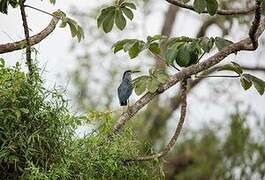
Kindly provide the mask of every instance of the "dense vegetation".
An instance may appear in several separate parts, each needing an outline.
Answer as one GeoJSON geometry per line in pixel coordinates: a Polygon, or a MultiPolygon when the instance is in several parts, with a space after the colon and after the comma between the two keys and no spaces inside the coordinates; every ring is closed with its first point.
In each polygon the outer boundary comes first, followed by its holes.
{"type": "Polygon", "coordinates": [[[124,162],[126,158],[139,153],[141,143],[135,140],[131,130],[127,129],[111,142],[106,139],[106,134],[111,126],[113,120],[111,114],[92,112],[82,117],[73,116],[67,109],[67,103],[60,91],[53,89],[49,90],[44,87],[37,70],[35,71],[33,80],[29,81],[28,75],[21,70],[19,63],[14,67],[9,68],[4,66],[4,61],[1,59],[0,76],[0,95],[1,93],[0,111],[0,176],[10,179],[67,179],[110,178],[115,179],[125,177],[130,180],[137,177],[141,178],[159,175],[155,168],[158,167],[158,163],[152,162],[143,163],[135,162],[124,162]],[[97,122],[98,126],[92,134],[88,135],[84,138],[75,137],[75,128],[82,122],[86,122],[86,119],[97,122]]]}

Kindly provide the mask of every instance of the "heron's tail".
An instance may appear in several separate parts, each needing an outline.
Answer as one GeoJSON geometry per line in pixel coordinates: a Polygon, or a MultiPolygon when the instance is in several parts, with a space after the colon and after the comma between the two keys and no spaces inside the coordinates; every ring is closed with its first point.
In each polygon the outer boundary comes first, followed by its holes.
{"type": "Polygon", "coordinates": [[[121,101],[120,104],[122,106],[127,106],[127,101],[121,101]]]}

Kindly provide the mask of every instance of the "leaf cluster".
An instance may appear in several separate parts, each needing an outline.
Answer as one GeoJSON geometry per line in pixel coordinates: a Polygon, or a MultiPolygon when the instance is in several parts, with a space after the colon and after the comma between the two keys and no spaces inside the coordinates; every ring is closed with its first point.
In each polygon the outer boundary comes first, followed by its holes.
{"type": "Polygon", "coordinates": [[[115,5],[107,7],[101,10],[100,14],[97,19],[97,23],[98,27],[102,26],[104,32],[107,33],[111,31],[114,25],[114,21],[118,29],[123,30],[126,26],[126,17],[130,20],[132,20],[134,17],[133,11],[131,11],[136,9],[136,8],[135,4],[122,1],[118,1],[115,5]]]}
{"type": "Polygon", "coordinates": [[[67,17],[65,13],[61,11],[58,11],[52,14],[59,18],[60,18],[61,22],[60,27],[63,28],[64,28],[68,25],[70,29],[71,33],[72,38],[77,37],[78,42],[80,42],[83,38],[84,40],[84,32],[81,26],[74,20],[68,17],[67,17]]]}
{"type": "Polygon", "coordinates": [[[163,71],[159,69],[150,69],[149,71],[149,75],[141,76],[135,79],[134,78],[133,84],[135,88],[134,89],[136,95],[140,95],[144,93],[147,89],[147,91],[153,93],[158,89],[160,84],[164,84],[165,83],[169,80],[169,76],[163,71]]]}
{"type": "Polygon", "coordinates": [[[196,11],[196,12],[201,13],[205,11],[207,8],[208,13],[212,16],[214,16],[216,13],[218,9],[218,4],[217,0],[194,0],[193,5],[193,6],[196,11]]]}
{"type": "Polygon", "coordinates": [[[220,71],[226,70],[228,71],[232,71],[239,75],[240,79],[241,86],[242,86],[244,90],[248,90],[253,84],[255,88],[260,95],[263,95],[265,90],[265,81],[257,77],[247,73],[244,73],[243,70],[240,65],[234,62],[231,62],[231,64],[226,64],[220,67],[219,70],[220,71]]]}

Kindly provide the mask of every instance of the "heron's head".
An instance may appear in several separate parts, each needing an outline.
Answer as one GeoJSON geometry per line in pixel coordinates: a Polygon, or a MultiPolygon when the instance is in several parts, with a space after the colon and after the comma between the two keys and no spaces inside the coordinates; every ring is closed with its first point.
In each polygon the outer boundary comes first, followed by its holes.
{"type": "Polygon", "coordinates": [[[135,73],[139,73],[141,71],[131,70],[126,70],[123,75],[123,79],[126,78],[131,79],[131,75],[135,73]]]}

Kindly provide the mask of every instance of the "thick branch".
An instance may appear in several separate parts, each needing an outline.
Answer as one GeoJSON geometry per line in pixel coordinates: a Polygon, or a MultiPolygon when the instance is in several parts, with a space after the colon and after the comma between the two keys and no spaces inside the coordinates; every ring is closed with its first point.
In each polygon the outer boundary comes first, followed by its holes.
{"type": "MultiPolygon", "coordinates": [[[[219,15],[247,15],[255,11],[255,7],[256,6],[245,9],[241,9],[225,10],[218,10],[217,13],[219,15]]],[[[193,6],[185,4],[177,0],[166,0],[167,2],[176,6],[178,6],[182,8],[188,9],[196,12],[194,8],[193,7],[193,6]]],[[[208,11],[204,11],[201,13],[208,13],[208,11]]]]}
{"type": "Polygon", "coordinates": [[[32,61],[31,56],[31,47],[29,37],[29,29],[27,21],[26,13],[25,12],[25,8],[24,4],[25,0],[20,3],[20,8],[22,20],[23,24],[24,32],[25,37],[27,46],[26,47],[26,59],[30,77],[33,73],[32,61]]]}
{"type": "Polygon", "coordinates": [[[257,50],[258,45],[258,41],[255,37],[255,35],[259,26],[261,17],[261,0],[256,0],[255,15],[254,19],[252,23],[252,25],[249,31],[249,36],[253,46],[254,51],[256,48],[257,50]]]}
{"type": "MultiPolygon", "coordinates": [[[[29,37],[29,40],[30,46],[37,44],[47,37],[55,28],[59,20],[59,18],[55,17],[54,16],[46,28],[37,34],[33,36],[29,37]]],[[[26,41],[25,39],[16,42],[4,44],[0,44],[0,54],[6,53],[14,51],[24,49],[25,47],[26,41]]]]}
{"type": "MultiPolygon", "coordinates": [[[[194,65],[188,67],[183,69],[179,72],[174,75],[173,76],[170,81],[165,84],[158,89],[155,93],[147,93],[137,101],[134,105],[129,108],[127,112],[122,115],[114,126],[111,134],[109,135],[111,136],[118,132],[123,125],[131,118],[142,108],[147,104],[156,96],[161,93],[162,93],[168,89],[173,86],[181,80],[191,76],[192,75],[208,69],[222,61],[225,58],[231,54],[236,53],[239,51],[244,50],[253,50],[252,45],[250,38],[245,39],[226,47],[222,50],[217,53],[204,61],[194,65]]],[[[265,19],[263,19],[263,20],[259,27],[255,36],[256,40],[261,35],[265,28],[265,19]]]]}
{"type": "Polygon", "coordinates": [[[160,158],[167,154],[172,148],[175,144],[179,136],[183,126],[185,120],[186,114],[187,104],[186,100],[187,96],[187,79],[184,79],[181,83],[181,104],[180,117],[175,131],[174,134],[167,145],[163,150],[158,153],[152,155],[140,157],[135,158],[132,160],[143,161],[158,158],[160,158]]]}

